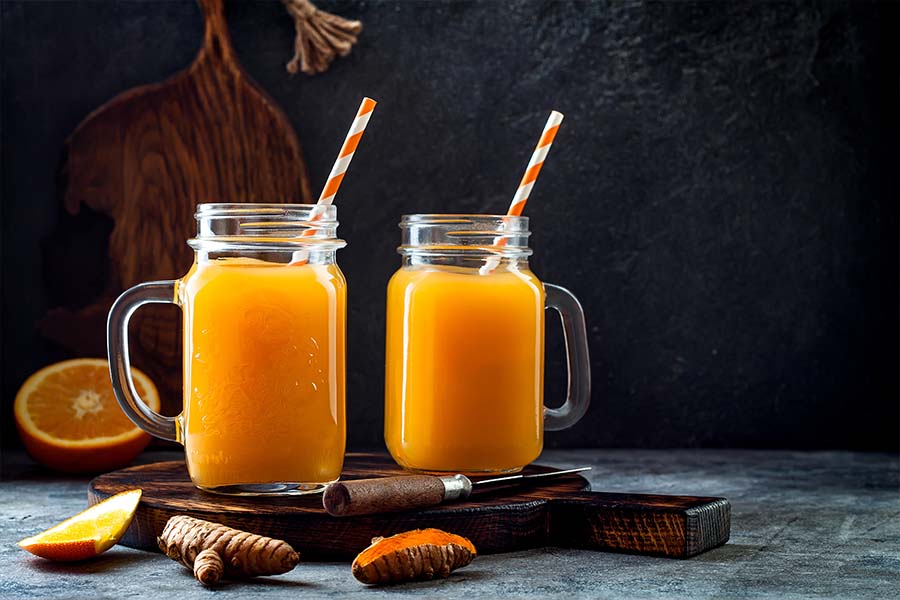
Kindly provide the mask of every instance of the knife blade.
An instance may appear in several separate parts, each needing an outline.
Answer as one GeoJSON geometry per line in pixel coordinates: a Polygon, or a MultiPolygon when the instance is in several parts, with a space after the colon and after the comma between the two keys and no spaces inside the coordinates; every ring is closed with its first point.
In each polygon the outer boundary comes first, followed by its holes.
{"type": "Polygon", "coordinates": [[[414,475],[343,481],[330,484],[323,493],[323,506],[328,514],[339,517],[401,511],[432,506],[469,497],[474,489],[488,488],[493,486],[520,485],[537,480],[549,479],[590,470],[591,466],[532,474],[520,474],[473,481],[463,474],[442,476],[414,475]]]}

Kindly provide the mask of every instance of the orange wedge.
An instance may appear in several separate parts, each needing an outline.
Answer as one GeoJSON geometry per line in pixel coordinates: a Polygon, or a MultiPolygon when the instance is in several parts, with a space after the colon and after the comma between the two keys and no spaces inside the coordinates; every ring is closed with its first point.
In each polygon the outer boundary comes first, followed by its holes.
{"type": "Polygon", "coordinates": [[[101,502],[49,529],[37,535],[22,540],[17,544],[25,550],[43,558],[59,561],[71,561],[82,560],[96,556],[112,547],[121,539],[132,520],[142,494],[140,488],[117,494],[101,502]]]}
{"type": "MultiPolygon", "coordinates": [[[[38,461],[51,468],[71,473],[108,471],[128,464],[146,447],[151,437],[139,429],[124,415],[113,394],[107,361],[100,359],[75,359],[54,364],[40,370],[27,379],[18,392],[14,404],[14,414],[17,427],[26,450],[38,461]]],[[[137,369],[132,369],[135,385],[142,399],[154,410],[159,411],[160,403],[156,388],[150,379],[137,369]]]]}

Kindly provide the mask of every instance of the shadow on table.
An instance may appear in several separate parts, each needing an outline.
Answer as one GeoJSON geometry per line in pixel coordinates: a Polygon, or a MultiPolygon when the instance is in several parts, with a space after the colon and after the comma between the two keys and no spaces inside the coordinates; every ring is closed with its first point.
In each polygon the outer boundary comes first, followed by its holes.
{"type": "MultiPolygon", "coordinates": [[[[281,579],[273,577],[257,577],[237,580],[224,580],[214,586],[215,590],[226,590],[230,588],[234,588],[252,586],[268,586],[282,588],[294,588],[298,590],[309,590],[322,589],[322,585],[305,581],[286,579],[281,579]]],[[[185,569],[185,573],[190,579],[194,579],[193,575],[185,569]]]]}
{"type": "Polygon", "coordinates": [[[765,546],[759,545],[733,544],[729,543],[714,549],[713,549],[691,559],[691,561],[708,562],[727,562],[749,558],[757,553],[765,546]]]}
{"type": "MultiPolygon", "coordinates": [[[[25,558],[28,566],[43,573],[57,575],[88,575],[99,574],[103,575],[132,567],[138,564],[158,559],[163,555],[146,552],[118,552],[111,550],[93,559],[71,562],[54,562],[31,556],[25,558]]],[[[224,580],[215,586],[215,589],[227,589],[238,585],[243,586],[252,585],[311,590],[321,587],[317,584],[308,582],[270,577],[257,577],[240,580],[224,580]]],[[[168,561],[171,565],[173,573],[183,577],[187,580],[195,580],[190,570],[173,561],[168,561]]]]}
{"type": "MultiPolygon", "coordinates": [[[[455,583],[461,584],[465,582],[477,582],[490,577],[496,578],[496,576],[476,569],[465,568],[454,572],[447,578],[437,578],[430,580],[407,582],[403,584],[404,588],[408,587],[418,589],[424,591],[437,586],[451,586],[455,583]]],[[[387,589],[391,586],[370,586],[373,587],[383,587],[387,589]]]]}
{"type": "Polygon", "coordinates": [[[51,574],[85,574],[104,573],[118,570],[136,564],[158,559],[160,555],[146,552],[132,551],[118,551],[114,549],[94,558],[80,561],[68,562],[55,562],[36,557],[26,557],[25,559],[30,567],[41,572],[51,574]]]}

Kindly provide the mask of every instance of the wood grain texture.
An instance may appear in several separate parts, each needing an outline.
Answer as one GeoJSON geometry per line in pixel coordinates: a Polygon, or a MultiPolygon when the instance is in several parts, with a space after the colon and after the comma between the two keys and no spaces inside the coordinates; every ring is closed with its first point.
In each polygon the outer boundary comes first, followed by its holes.
{"type": "MultiPolygon", "coordinates": [[[[287,541],[308,560],[350,559],[369,544],[372,537],[387,536],[416,528],[435,527],[470,538],[482,555],[545,546],[574,547],[686,558],[727,542],[730,529],[730,504],[721,498],[628,494],[590,493],[588,481],[576,474],[547,481],[540,487],[508,487],[475,492],[468,500],[410,512],[336,518],[325,514],[320,496],[265,498],[225,497],[204,492],[191,485],[182,462],[163,462],[116,471],[95,478],[89,486],[88,499],[91,505],[125,489],[142,488],[144,492],[136,516],[121,543],[134,548],[156,550],[156,539],[168,519],[175,514],[185,514],[287,541]]],[[[348,454],[342,479],[354,479],[400,475],[404,472],[385,454],[348,454]]],[[[525,473],[545,472],[553,469],[531,464],[525,473]]]]}
{"type": "MultiPolygon", "coordinates": [[[[123,290],[143,281],[177,278],[185,274],[192,262],[192,252],[185,242],[195,233],[193,214],[196,204],[204,202],[310,202],[311,196],[300,144],[288,119],[271,98],[244,73],[231,44],[224,15],[223,0],[198,0],[206,18],[203,44],[193,64],[164,82],[142,86],[122,93],[88,116],[67,139],[57,183],[65,209],[75,215],[83,206],[110,216],[114,224],[109,240],[109,263],[107,284],[94,302],[80,310],[52,309],[39,325],[43,335],[79,355],[105,355],[105,321],[111,301],[123,290]]],[[[180,311],[175,307],[155,307],[143,308],[134,318],[132,345],[133,363],[146,371],[160,388],[165,410],[177,413],[181,404],[180,311]]],[[[51,265],[51,269],[68,269],[70,265],[51,265]]]]}
{"type": "Polygon", "coordinates": [[[555,500],[550,507],[550,522],[551,545],[565,547],[625,549],[639,553],[685,558],[695,555],[727,541],[730,534],[730,506],[727,500],[718,498],[637,494],[592,493],[572,495],[555,500]]]}

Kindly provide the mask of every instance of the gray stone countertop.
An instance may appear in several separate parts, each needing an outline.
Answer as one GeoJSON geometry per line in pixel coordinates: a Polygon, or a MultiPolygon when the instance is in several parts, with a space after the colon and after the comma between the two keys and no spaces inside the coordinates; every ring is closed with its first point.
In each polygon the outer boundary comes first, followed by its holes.
{"type": "MultiPolygon", "coordinates": [[[[55,564],[32,556],[16,547],[17,540],[36,533],[85,508],[87,478],[63,478],[38,468],[22,453],[5,453],[0,488],[0,598],[211,598],[214,594],[271,598],[375,598],[387,596],[536,598],[890,598],[900,596],[900,466],[894,454],[725,450],[591,450],[547,450],[539,462],[562,468],[591,464],[589,476],[594,490],[720,496],[730,499],[733,509],[731,538],[727,545],[688,560],[549,548],[478,557],[471,565],[454,573],[448,580],[407,584],[388,588],[366,588],[354,580],[347,563],[303,563],[288,575],[228,584],[211,591],[201,587],[186,569],[161,555],[117,546],[95,560],[73,564],[55,564]]],[[[170,460],[178,455],[168,452],[147,452],[140,461],[170,460]]]]}

